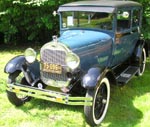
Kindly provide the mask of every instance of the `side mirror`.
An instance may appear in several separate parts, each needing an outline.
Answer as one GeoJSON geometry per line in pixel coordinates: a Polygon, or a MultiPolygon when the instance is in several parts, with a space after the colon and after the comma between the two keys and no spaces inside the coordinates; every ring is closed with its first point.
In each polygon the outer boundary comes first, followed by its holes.
{"type": "Polygon", "coordinates": [[[56,16],[58,14],[55,10],[53,13],[53,16],[56,16]]]}

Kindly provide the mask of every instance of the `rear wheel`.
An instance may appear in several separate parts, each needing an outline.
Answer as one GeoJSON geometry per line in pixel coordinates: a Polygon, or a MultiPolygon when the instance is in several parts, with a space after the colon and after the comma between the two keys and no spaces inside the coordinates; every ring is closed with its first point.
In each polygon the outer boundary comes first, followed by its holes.
{"type": "Polygon", "coordinates": [[[141,56],[139,60],[139,70],[136,75],[138,76],[142,76],[145,70],[146,60],[146,53],[145,48],[143,48],[141,56]]]}
{"type": "MultiPolygon", "coordinates": [[[[17,94],[13,92],[11,92],[7,90],[7,96],[9,100],[12,104],[16,106],[20,106],[24,104],[25,102],[30,101],[31,97],[17,94]]],[[[22,73],[20,72],[16,72],[14,73],[9,75],[8,80],[8,84],[18,83],[21,84],[25,85],[29,85],[26,80],[22,73]]]]}
{"type": "Polygon", "coordinates": [[[87,90],[86,97],[91,97],[93,98],[93,102],[92,106],[84,106],[84,112],[86,117],[87,123],[88,123],[92,126],[94,126],[100,124],[103,120],[107,112],[108,107],[110,98],[110,85],[109,81],[106,77],[102,79],[95,91],[93,90],[87,90]]]}

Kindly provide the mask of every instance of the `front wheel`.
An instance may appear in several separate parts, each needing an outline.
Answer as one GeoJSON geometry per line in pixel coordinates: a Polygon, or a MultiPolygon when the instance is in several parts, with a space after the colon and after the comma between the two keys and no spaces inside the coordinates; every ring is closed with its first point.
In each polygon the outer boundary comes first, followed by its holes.
{"type": "MultiPolygon", "coordinates": [[[[6,93],[7,91],[7,96],[9,100],[12,104],[16,106],[20,106],[24,104],[25,102],[30,101],[31,97],[27,96],[20,95],[13,92],[11,92],[7,90],[6,93]]],[[[25,85],[29,85],[26,80],[22,73],[23,72],[16,72],[14,73],[9,75],[8,80],[8,84],[17,83],[25,85]]]]}
{"type": "Polygon", "coordinates": [[[92,106],[84,106],[84,112],[86,117],[87,123],[88,123],[92,126],[94,126],[100,124],[103,120],[107,112],[108,107],[110,98],[110,84],[108,78],[104,77],[106,78],[103,78],[99,84],[97,84],[98,88],[97,86],[96,90],[87,90],[86,97],[91,97],[93,98],[93,102],[92,106]]]}

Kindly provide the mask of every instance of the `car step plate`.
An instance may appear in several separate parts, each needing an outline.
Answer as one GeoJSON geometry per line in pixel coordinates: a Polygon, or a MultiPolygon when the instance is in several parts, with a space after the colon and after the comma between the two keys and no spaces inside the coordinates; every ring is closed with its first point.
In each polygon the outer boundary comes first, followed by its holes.
{"type": "Polygon", "coordinates": [[[116,79],[119,85],[120,84],[126,84],[132,77],[133,76],[138,72],[139,68],[140,67],[130,66],[126,68],[116,79]]]}

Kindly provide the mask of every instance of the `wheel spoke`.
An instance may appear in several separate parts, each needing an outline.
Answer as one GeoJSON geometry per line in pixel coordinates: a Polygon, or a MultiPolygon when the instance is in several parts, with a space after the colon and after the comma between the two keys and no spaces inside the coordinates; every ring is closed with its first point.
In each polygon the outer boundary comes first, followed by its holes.
{"type": "Polygon", "coordinates": [[[95,111],[94,109],[95,113],[95,116],[97,119],[100,118],[103,113],[104,110],[107,102],[107,91],[106,84],[102,84],[99,89],[97,93],[96,99],[95,102],[95,111]]]}
{"type": "Polygon", "coordinates": [[[91,106],[85,106],[84,109],[85,115],[86,113],[87,122],[93,125],[97,125],[101,123],[105,116],[107,111],[109,102],[110,94],[110,86],[109,81],[107,77],[104,78],[100,80],[102,81],[98,83],[101,83],[96,85],[99,85],[94,92],[94,90],[88,90],[86,96],[94,97],[93,98],[93,105],[91,106]]]}

